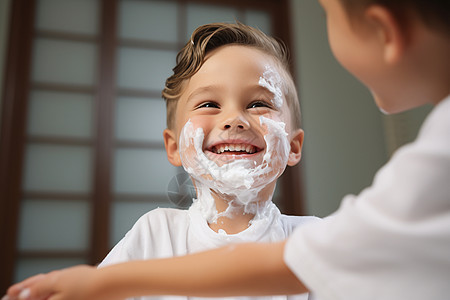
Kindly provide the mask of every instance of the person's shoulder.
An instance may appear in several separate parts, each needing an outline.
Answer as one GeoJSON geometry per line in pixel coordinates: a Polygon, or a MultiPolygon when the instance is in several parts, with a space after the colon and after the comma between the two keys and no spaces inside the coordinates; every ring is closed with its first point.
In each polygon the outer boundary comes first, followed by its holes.
{"type": "Polygon", "coordinates": [[[151,210],[141,216],[138,222],[141,221],[154,220],[152,221],[159,220],[170,220],[182,218],[186,218],[188,215],[187,210],[185,210],[174,208],[157,208],[152,210],[151,210]]]}
{"type": "Polygon", "coordinates": [[[292,230],[293,229],[298,226],[313,222],[317,222],[322,220],[321,218],[314,216],[298,216],[281,214],[280,219],[281,222],[285,228],[289,226],[292,230]]]}
{"type": "Polygon", "coordinates": [[[320,217],[314,216],[303,216],[291,215],[281,214],[281,219],[285,220],[289,222],[305,223],[310,222],[320,221],[321,219],[320,217]]]}
{"type": "Polygon", "coordinates": [[[133,227],[136,228],[158,228],[178,226],[182,225],[188,222],[188,215],[186,210],[184,210],[173,208],[156,208],[146,213],[139,218],[136,222],[133,227]]]}
{"type": "Polygon", "coordinates": [[[185,236],[188,227],[187,214],[184,210],[170,208],[156,208],[146,213],[139,218],[116,247],[115,254],[111,256],[110,260],[117,256],[126,258],[126,260],[137,259],[145,259],[172,256],[176,253],[183,253],[186,242],[185,236]]]}
{"type": "Polygon", "coordinates": [[[439,103],[434,108],[429,114],[425,120],[423,124],[419,133],[419,137],[425,139],[428,137],[432,138],[435,137],[439,138],[450,135],[450,95],[449,95],[439,103]]]}

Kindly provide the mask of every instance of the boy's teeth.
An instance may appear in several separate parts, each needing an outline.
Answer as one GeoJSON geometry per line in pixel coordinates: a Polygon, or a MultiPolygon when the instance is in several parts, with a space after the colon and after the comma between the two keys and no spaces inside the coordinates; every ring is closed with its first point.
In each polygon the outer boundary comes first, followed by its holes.
{"type": "Polygon", "coordinates": [[[252,154],[256,152],[256,151],[255,147],[251,145],[239,144],[224,144],[216,146],[213,150],[216,154],[220,154],[228,151],[229,152],[245,152],[249,154],[252,154]]]}

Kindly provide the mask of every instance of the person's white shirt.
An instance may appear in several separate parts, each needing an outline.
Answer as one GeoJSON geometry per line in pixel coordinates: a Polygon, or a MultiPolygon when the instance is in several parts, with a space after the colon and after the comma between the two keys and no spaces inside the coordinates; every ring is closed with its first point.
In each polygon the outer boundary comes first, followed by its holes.
{"type": "Polygon", "coordinates": [[[285,249],[285,262],[301,281],[321,300],[368,300],[372,299],[393,300],[435,299],[440,300],[450,299],[450,96],[438,104],[424,122],[417,138],[414,142],[399,149],[390,160],[377,174],[371,187],[364,190],[357,196],[349,195],[344,198],[340,208],[333,215],[313,224],[308,224],[297,229],[288,240],[285,249]]]}
{"type": "MultiPolygon", "coordinates": [[[[151,211],[142,216],[125,236],[110,252],[99,267],[127,261],[179,256],[215,248],[232,243],[255,242],[274,242],[284,240],[293,232],[296,227],[319,219],[315,217],[309,217],[289,216],[281,214],[278,208],[272,202],[268,205],[263,216],[257,220],[253,220],[250,226],[240,233],[227,235],[225,231],[217,233],[211,229],[196,202],[187,210],[161,208],[151,211]]],[[[302,300],[313,299],[307,294],[288,296],[223,298],[221,299],[260,300],[302,300]]],[[[140,297],[132,299],[147,300],[153,299],[178,300],[195,299],[192,297],[165,296],[161,297],[140,297]]]]}

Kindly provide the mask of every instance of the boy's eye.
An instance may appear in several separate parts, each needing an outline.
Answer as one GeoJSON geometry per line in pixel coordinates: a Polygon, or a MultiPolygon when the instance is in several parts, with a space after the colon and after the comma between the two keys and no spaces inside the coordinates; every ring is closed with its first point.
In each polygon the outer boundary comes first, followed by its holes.
{"type": "Polygon", "coordinates": [[[220,108],[220,107],[217,103],[210,101],[203,103],[196,107],[198,108],[196,109],[201,108],[220,108]]]}
{"type": "Polygon", "coordinates": [[[260,100],[256,101],[254,101],[250,103],[247,107],[248,109],[255,108],[272,108],[271,104],[268,103],[268,102],[260,100]]]}

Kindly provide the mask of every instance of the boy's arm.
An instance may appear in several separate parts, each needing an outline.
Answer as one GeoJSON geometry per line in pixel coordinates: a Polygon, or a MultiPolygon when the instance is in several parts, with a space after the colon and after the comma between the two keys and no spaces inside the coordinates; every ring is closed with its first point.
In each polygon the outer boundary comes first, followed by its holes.
{"type": "Polygon", "coordinates": [[[96,269],[89,267],[77,267],[51,273],[40,278],[31,279],[10,288],[9,295],[16,296],[25,289],[29,287],[29,300],[40,299],[60,300],[77,299],[111,300],[143,295],[181,295],[206,297],[245,296],[288,294],[295,294],[307,292],[306,288],[285,265],[283,258],[284,246],[285,242],[268,244],[239,244],[187,256],[165,259],[129,262],[96,269]]]}

